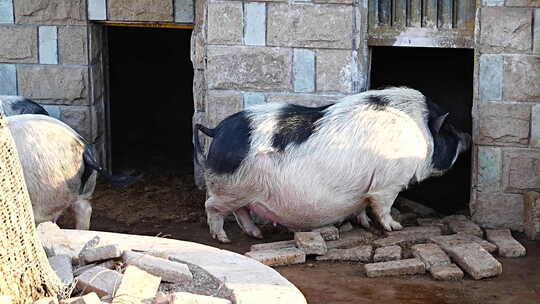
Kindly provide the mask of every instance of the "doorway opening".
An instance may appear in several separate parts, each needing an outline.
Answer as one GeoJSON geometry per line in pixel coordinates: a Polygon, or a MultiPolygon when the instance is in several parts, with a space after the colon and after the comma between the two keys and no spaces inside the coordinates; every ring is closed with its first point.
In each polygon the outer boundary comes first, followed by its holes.
{"type": "MultiPolygon", "coordinates": [[[[457,128],[470,134],[472,129],[472,118],[471,113],[473,98],[473,82],[474,54],[472,49],[419,48],[405,47],[372,47],[371,74],[371,89],[375,89],[388,86],[407,86],[418,90],[451,113],[447,118],[457,128]]],[[[441,177],[430,178],[417,185],[411,187],[400,194],[405,197],[427,205],[442,213],[448,214],[468,208],[470,198],[471,176],[471,151],[461,154],[453,168],[441,177]]]]}

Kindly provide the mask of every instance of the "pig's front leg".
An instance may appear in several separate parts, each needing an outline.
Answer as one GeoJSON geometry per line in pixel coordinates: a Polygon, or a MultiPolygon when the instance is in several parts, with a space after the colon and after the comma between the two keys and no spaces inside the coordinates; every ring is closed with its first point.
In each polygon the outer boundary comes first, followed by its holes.
{"type": "Polygon", "coordinates": [[[399,230],[403,228],[401,224],[393,219],[391,215],[391,208],[400,190],[390,192],[378,193],[370,195],[371,205],[373,212],[378,219],[381,224],[386,231],[399,230]]]}
{"type": "Polygon", "coordinates": [[[370,228],[371,224],[371,220],[368,216],[366,212],[366,209],[363,209],[357,216],[357,222],[363,226],[365,229],[370,228]]]}
{"type": "Polygon", "coordinates": [[[259,228],[255,225],[249,213],[249,211],[247,207],[241,207],[233,212],[238,224],[245,233],[255,238],[262,239],[263,237],[262,233],[259,228]]]}

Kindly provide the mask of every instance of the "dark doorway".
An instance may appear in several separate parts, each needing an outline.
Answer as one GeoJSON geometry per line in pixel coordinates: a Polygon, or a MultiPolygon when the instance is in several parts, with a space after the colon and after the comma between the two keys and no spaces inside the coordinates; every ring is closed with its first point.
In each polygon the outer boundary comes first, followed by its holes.
{"type": "MultiPolygon", "coordinates": [[[[473,95],[473,77],[474,57],[473,50],[465,49],[447,49],[395,47],[372,47],[371,77],[371,88],[374,89],[387,86],[407,86],[417,89],[450,112],[449,119],[456,127],[471,134],[472,124],[471,114],[473,95]]],[[[452,169],[443,176],[429,179],[404,191],[401,195],[425,204],[443,213],[449,213],[468,208],[471,180],[471,153],[469,152],[461,155],[452,169]]]]}
{"type": "Polygon", "coordinates": [[[192,170],[192,131],[193,99],[192,94],[193,70],[190,58],[190,44],[191,30],[120,27],[108,27],[109,64],[110,114],[112,161],[113,171],[137,170],[142,172],[163,174],[167,173],[192,170]]]}

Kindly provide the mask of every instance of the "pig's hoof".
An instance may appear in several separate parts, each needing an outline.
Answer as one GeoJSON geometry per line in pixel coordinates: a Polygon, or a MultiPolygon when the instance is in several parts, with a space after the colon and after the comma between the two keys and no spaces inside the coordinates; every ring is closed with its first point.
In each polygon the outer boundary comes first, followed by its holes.
{"type": "Polygon", "coordinates": [[[391,231],[402,230],[403,228],[401,224],[396,221],[392,219],[391,219],[384,223],[382,223],[385,230],[387,231],[391,231]]]}
{"type": "Polygon", "coordinates": [[[367,229],[371,227],[371,221],[365,212],[363,212],[357,216],[357,220],[361,225],[363,227],[367,229]]]}
{"type": "Polygon", "coordinates": [[[222,232],[224,233],[217,233],[213,235],[213,238],[218,240],[219,242],[224,243],[231,243],[230,239],[227,237],[226,233],[222,232]]]}

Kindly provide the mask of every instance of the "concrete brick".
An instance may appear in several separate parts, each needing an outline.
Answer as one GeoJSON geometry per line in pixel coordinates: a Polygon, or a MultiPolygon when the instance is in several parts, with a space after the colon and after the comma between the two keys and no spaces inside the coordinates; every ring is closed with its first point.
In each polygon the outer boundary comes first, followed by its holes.
{"type": "Polygon", "coordinates": [[[329,249],[325,255],[315,257],[317,261],[353,261],[366,263],[371,262],[371,258],[373,253],[373,247],[369,245],[364,245],[346,249],[329,249]]]}
{"type": "Polygon", "coordinates": [[[397,245],[404,247],[408,247],[414,244],[423,243],[427,241],[430,237],[435,236],[441,235],[441,231],[440,227],[434,226],[421,226],[419,227],[408,227],[402,231],[389,232],[387,237],[375,240],[372,244],[376,247],[383,247],[397,245]]]}
{"type": "Polygon", "coordinates": [[[504,57],[504,86],[503,95],[506,100],[527,101],[540,101],[540,82],[537,80],[540,79],[540,56],[516,55],[504,57]]]}
{"type": "Polygon", "coordinates": [[[352,41],[351,37],[352,29],[352,6],[336,5],[331,6],[321,5],[304,5],[267,3],[267,45],[272,46],[301,47],[352,49],[352,41]]]}
{"type": "Polygon", "coordinates": [[[86,23],[86,0],[34,0],[30,1],[18,0],[14,0],[15,12],[15,19],[17,24],[29,24],[52,25],[82,25],[86,23]]]}
{"type": "Polygon", "coordinates": [[[436,266],[443,266],[451,264],[450,258],[447,255],[438,245],[434,244],[418,244],[411,247],[411,250],[414,257],[419,259],[425,264],[427,271],[436,266]]]}
{"type": "Polygon", "coordinates": [[[525,192],[531,189],[539,188],[540,183],[540,163],[540,151],[532,149],[510,149],[505,151],[503,158],[503,186],[505,191],[510,192],[525,192]]]}
{"type": "Polygon", "coordinates": [[[489,253],[477,243],[466,243],[458,245],[446,247],[443,248],[452,259],[455,262],[466,272],[476,280],[489,277],[497,276],[502,273],[502,265],[489,253]]]}
{"type": "Polygon", "coordinates": [[[267,102],[280,102],[289,103],[312,107],[317,107],[334,103],[339,100],[343,96],[339,95],[326,95],[304,94],[267,94],[267,102]]]}
{"type": "MultiPolygon", "coordinates": [[[[530,143],[531,147],[538,148],[540,148],[540,104],[537,104],[532,106],[531,113],[531,128],[530,143]]],[[[540,21],[540,15],[539,17],[538,21],[539,19],[540,21]]],[[[540,36],[540,31],[539,34],[540,36]]]]}
{"type": "Polygon", "coordinates": [[[208,19],[207,42],[209,44],[220,44],[235,45],[242,44],[243,36],[243,10],[241,2],[229,1],[231,2],[208,2],[208,19]]]}
{"type": "Polygon", "coordinates": [[[314,232],[319,232],[324,240],[327,241],[339,240],[339,229],[334,226],[325,226],[327,227],[323,227],[312,230],[314,232]]]}
{"type": "Polygon", "coordinates": [[[207,81],[209,89],[240,89],[264,91],[283,90],[291,90],[291,51],[283,48],[257,48],[233,46],[224,47],[216,46],[209,46],[207,50],[207,81]]]}
{"type": "Polygon", "coordinates": [[[456,265],[452,263],[447,265],[433,266],[429,271],[434,279],[438,280],[447,281],[453,281],[462,280],[464,275],[463,271],[456,265]]]}
{"type": "Polygon", "coordinates": [[[483,100],[489,100],[494,101],[501,100],[502,96],[503,67],[503,57],[500,55],[480,55],[479,71],[479,77],[480,99],[483,100]]]}
{"type": "Polygon", "coordinates": [[[38,31],[39,35],[39,63],[44,64],[58,64],[58,43],[57,26],[40,26],[38,31]]]}
{"type": "Polygon", "coordinates": [[[88,62],[87,31],[87,27],[79,26],[68,26],[64,27],[60,27],[58,31],[58,39],[60,63],[63,64],[75,64],[86,65],[88,62]]]}
{"type": "Polygon", "coordinates": [[[509,228],[513,230],[522,231],[523,229],[523,199],[521,194],[505,193],[477,192],[476,195],[476,200],[473,200],[470,205],[472,220],[482,227],[487,228],[509,228]]]}
{"type": "Polygon", "coordinates": [[[100,304],[102,303],[100,299],[96,293],[92,292],[86,294],[82,296],[65,299],[61,300],[59,304],[100,304]]]}
{"type": "Polygon", "coordinates": [[[480,37],[480,50],[487,53],[502,52],[512,53],[527,52],[531,50],[532,34],[532,13],[530,9],[516,8],[500,8],[486,7],[482,9],[480,24],[482,23],[480,37]]]}
{"type": "Polygon", "coordinates": [[[420,260],[416,259],[407,259],[403,260],[374,263],[365,265],[366,275],[369,277],[398,276],[403,275],[407,275],[420,274],[425,273],[425,266],[420,260]]]}
{"type": "Polygon", "coordinates": [[[178,292],[171,294],[172,298],[171,304],[231,304],[231,301],[221,298],[210,296],[201,295],[185,292],[178,292]]]}
{"type": "Polygon", "coordinates": [[[13,62],[14,63],[37,63],[38,59],[37,34],[37,27],[31,26],[0,25],[0,41],[3,41],[0,45],[0,62],[7,63],[13,62]]]}
{"type": "MultiPolygon", "coordinates": [[[[540,20],[540,8],[538,8],[534,10],[534,19],[533,38],[534,36],[533,45],[533,54],[540,54],[540,22],[537,21],[540,20]]],[[[539,2],[537,6],[540,6],[540,1],[536,0],[531,0],[539,2]]]]}
{"type": "Polygon", "coordinates": [[[352,93],[352,73],[353,67],[352,52],[348,50],[318,50],[316,55],[317,59],[316,65],[317,69],[316,84],[318,92],[336,92],[348,94],[348,93],[352,93]]]}
{"type": "Polygon", "coordinates": [[[242,110],[243,97],[240,93],[236,93],[209,92],[207,96],[207,108],[206,110],[208,122],[208,127],[214,128],[218,124],[226,117],[242,110]]]}
{"type": "Polygon", "coordinates": [[[87,270],[80,275],[76,277],[77,283],[77,288],[84,290],[87,292],[95,292],[100,298],[106,296],[112,296],[117,289],[122,279],[122,275],[119,273],[99,266],[95,266],[87,270]]]}
{"type": "Polygon", "coordinates": [[[480,136],[478,142],[479,144],[494,145],[510,145],[512,146],[527,145],[529,141],[529,125],[531,110],[530,105],[515,103],[508,103],[502,104],[498,102],[486,102],[480,104],[478,112],[479,120],[479,128],[480,136]]]}
{"type": "Polygon", "coordinates": [[[14,0],[0,0],[0,23],[4,23],[13,24],[14,22],[13,1],[14,0]]]}
{"type": "Polygon", "coordinates": [[[485,6],[504,6],[504,0],[482,0],[482,5],[485,6]]]}
{"type": "MultiPolygon", "coordinates": [[[[523,7],[540,7],[540,1],[538,0],[506,0],[505,6],[510,7],[514,6],[523,7]]],[[[537,20],[539,19],[534,19],[537,20]]]]}
{"type": "Polygon", "coordinates": [[[408,226],[410,227],[405,227],[401,230],[386,232],[384,233],[388,236],[401,236],[422,235],[427,235],[432,236],[439,235],[443,234],[440,226],[408,226]]]}
{"type": "Polygon", "coordinates": [[[297,243],[293,240],[289,240],[285,241],[281,241],[268,243],[257,244],[251,245],[250,250],[250,251],[271,250],[276,249],[291,248],[295,248],[296,244],[297,243]]]}
{"type": "Polygon", "coordinates": [[[175,7],[174,20],[175,22],[184,23],[194,23],[194,0],[175,0],[175,2],[174,9],[175,7]]]}
{"type": "Polygon", "coordinates": [[[293,71],[294,79],[293,84],[295,92],[305,92],[303,93],[312,92],[315,90],[315,55],[314,51],[305,49],[294,49],[293,54],[293,71]]]}
{"type": "Polygon", "coordinates": [[[381,247],[376,249],[373,258],[373,262],[377,263],[378,262],[384,262],[389,261],[400,260],[402,256],[402,248],[399,246],[393,245],[395,246],[391,246],[381,247]]]}
{"type": "Polygon", "coordinates": [[[323,255],[327,252],[327,248],[326,244],[324,240],[319,232],[295,232],[294,237],[296,244],[297,248],[303,251],[307,254],[323,255]]]}
{"type": "Polygon", "coordinates": [[[184,282],[193,280],[193,276],[187,265],[152,256],[147,254],[143,254],[130,251],[125,251],[122,256],[123,261],[127,264],[136,266],[141,269],[148,272],[153,275],[159,276],[163,281],[172,282],[184,282]]]}
{"type": "Polygon", "coordinates": [[[61,106],[61,112],[60,119],[71,127],[86,140],[93,141],[94,139],[92,132],[92,124],[91,117],[90,108],[86,106],[61,106]]]}
{"type": "Polygon", "coordinates": [[[436,212],[435,210],[417,202],[408,199],[403,197],[398,197],[394,203],[394,206],[398,208],[401,212],[412,212],[417,214],[423,217],[433,216],[436,212]]]}
{"type": "Polygon", "coordinates": [[[509,229],[487,229],[486,232],[486,237],[488,241],[494,244],[498,247],[498,252],[499,256],[508,258],[525,256],[526,252],[525,247],[512,237],[512,235],[509,229]]]}
{"type": "Polygon", "coordinates": [[[440,228],[442,233],[443,234],[447,234],[449,233],[447,225],[439,218],[417,218],[416,220],[418,225],[423,226],[436,226],[440,228]]]}
{"type": "Polygon", "coordinates": [[[54,104],[79,105],[87,104],[88,100],[87,96],[88,92],[87,88],[88,72],[88,67],[73,67],[53,65],[26,65],[24,66],[19,66],[17,70],[17,81],[19,88],[19,94],[34,100],[39,103],[54,104]]]}
{"type": "Polygon", "coordinates": [[[107,2],[108,20],[125,21],[174,21],[173,12],[173,0],[108,0],[107,2]]]}
{"type": "Polygon", "coordinates": [[[60,120],[60,106],[56,105],[42,105],[44,109],[48,112],[50,116],[60,120]]]}
{"type": "Polygon", "coordinates": [[[244,41],[245,45],[264,46],[266,43],[266,5],[263,3],[249,2],[244,3],[245,14],[244,41]]]}
{"type": "Polygon", "coordinates": [[[72,260],[71,256],[65,255],[56,255],[49,258],[48,259],[50,265],[60,279],[64,284],[71,284],[73,281],[73,275],[72,260]]]}
{"type": "Polygon", "coordinates": [[[265,104],[265,96],[263,93],[251,92],[245,92],[243,95],[243,108],[245,109],[251,107],[255,105],[265,104]]]}
{"type": "Polygon", "coordinates": [[[106,20],[107,18],[107,13],[106,0],[87,0],[88,2],[88,19],[91,20],[106,20]]]}
{"type": "Polygon", "coordinates": [[[17,95],[17,77],[16,66],[12,64],[0,64],[0,94],[5,95],[17,95]]]}
{"type": "Polygon", "coordinates": [[[477,243],[487,251],[491,253],[496,251],[497,247],[493,244],[481,238],[474,235],[463,233],[456,233],[458,234],[436,236],[430,237],[429,241],[434,243],[438,245],[444,250],[448,249],[447,248],[459,245],[473,243],[477,243]]]}
{"type": "MultiPolygon", "coordinates": [[[[58,304],[59,302],[57,297],[46,297],[44,298],[42,298],[37,300],[32,304],[58,304]]],[[[0,302],[1,303],[2,303],[1,299],[0,302]]]]}
{"type": "Polygon", "coordinates": [[[540,193],[532,191],[523,194],[524,202],[524,229],[525,233],[529,239],[534,240],[540,239],[540,193]]]}
{"type": "Polygon", "coordinates": [[[353,230],[354,228],[351,223],[347,221],[348,222],[343,223],[339,228],[339,233],[343,233],[348,232],[353,230]]]}
{"type": "Polygon", "coordinates": [[[448,226],[450,231],[453,233],[463,233],[475,235],[479,237],[483,237],[483,232],[481,228],[476,224],[473,222],[469,220],[453,220],[448,222],[448,226]]]}
{"type": "Polygon", "coordinates": [[[114,244],[115,245],[110,245],[99,247],[93,248],[89,248],[83,251],[82,250],[80,255],[84,263],[89,263],[111,259],[118,258],[122,255],[122,251],[119,246],[114,244]]]}
{"type": "Polygon", "coordinates": [[[132,265],[128,265],[125,271],[121,282],[112,301],[112,304],[129,304],[146,303],[147,300],[153,298],[156,294],[160,285],[161,278],[148,273],[132,265]]]}
{"type": "Polygon", "coordinates": [[[339,240],[326,242],[328,249],[342,248],[349,248],[358,246],[363,245],[368,245],[372,243],[377,237],[377,236],[370,232],[362,229],[358,229],[348,232],[341,233],[339,240]]]}
{"type": "Polygon", "coordinates": [[[306,259],[306,254],[302,250],[295,248],[281,248],[283,249],[260,250],[256,251],[252,251],[245,253],[245,255],[258,261],[263,264],[270,266],[280,266],[305,263],[306,259]]]}
{"type": "Polygon", "coordinates": [[[486,147],[479,146],[478,149],[478,169],[477,186],[479,191],[498,191],[501,189],[502,177],[502,152],[500,148],[486,147]]]}

